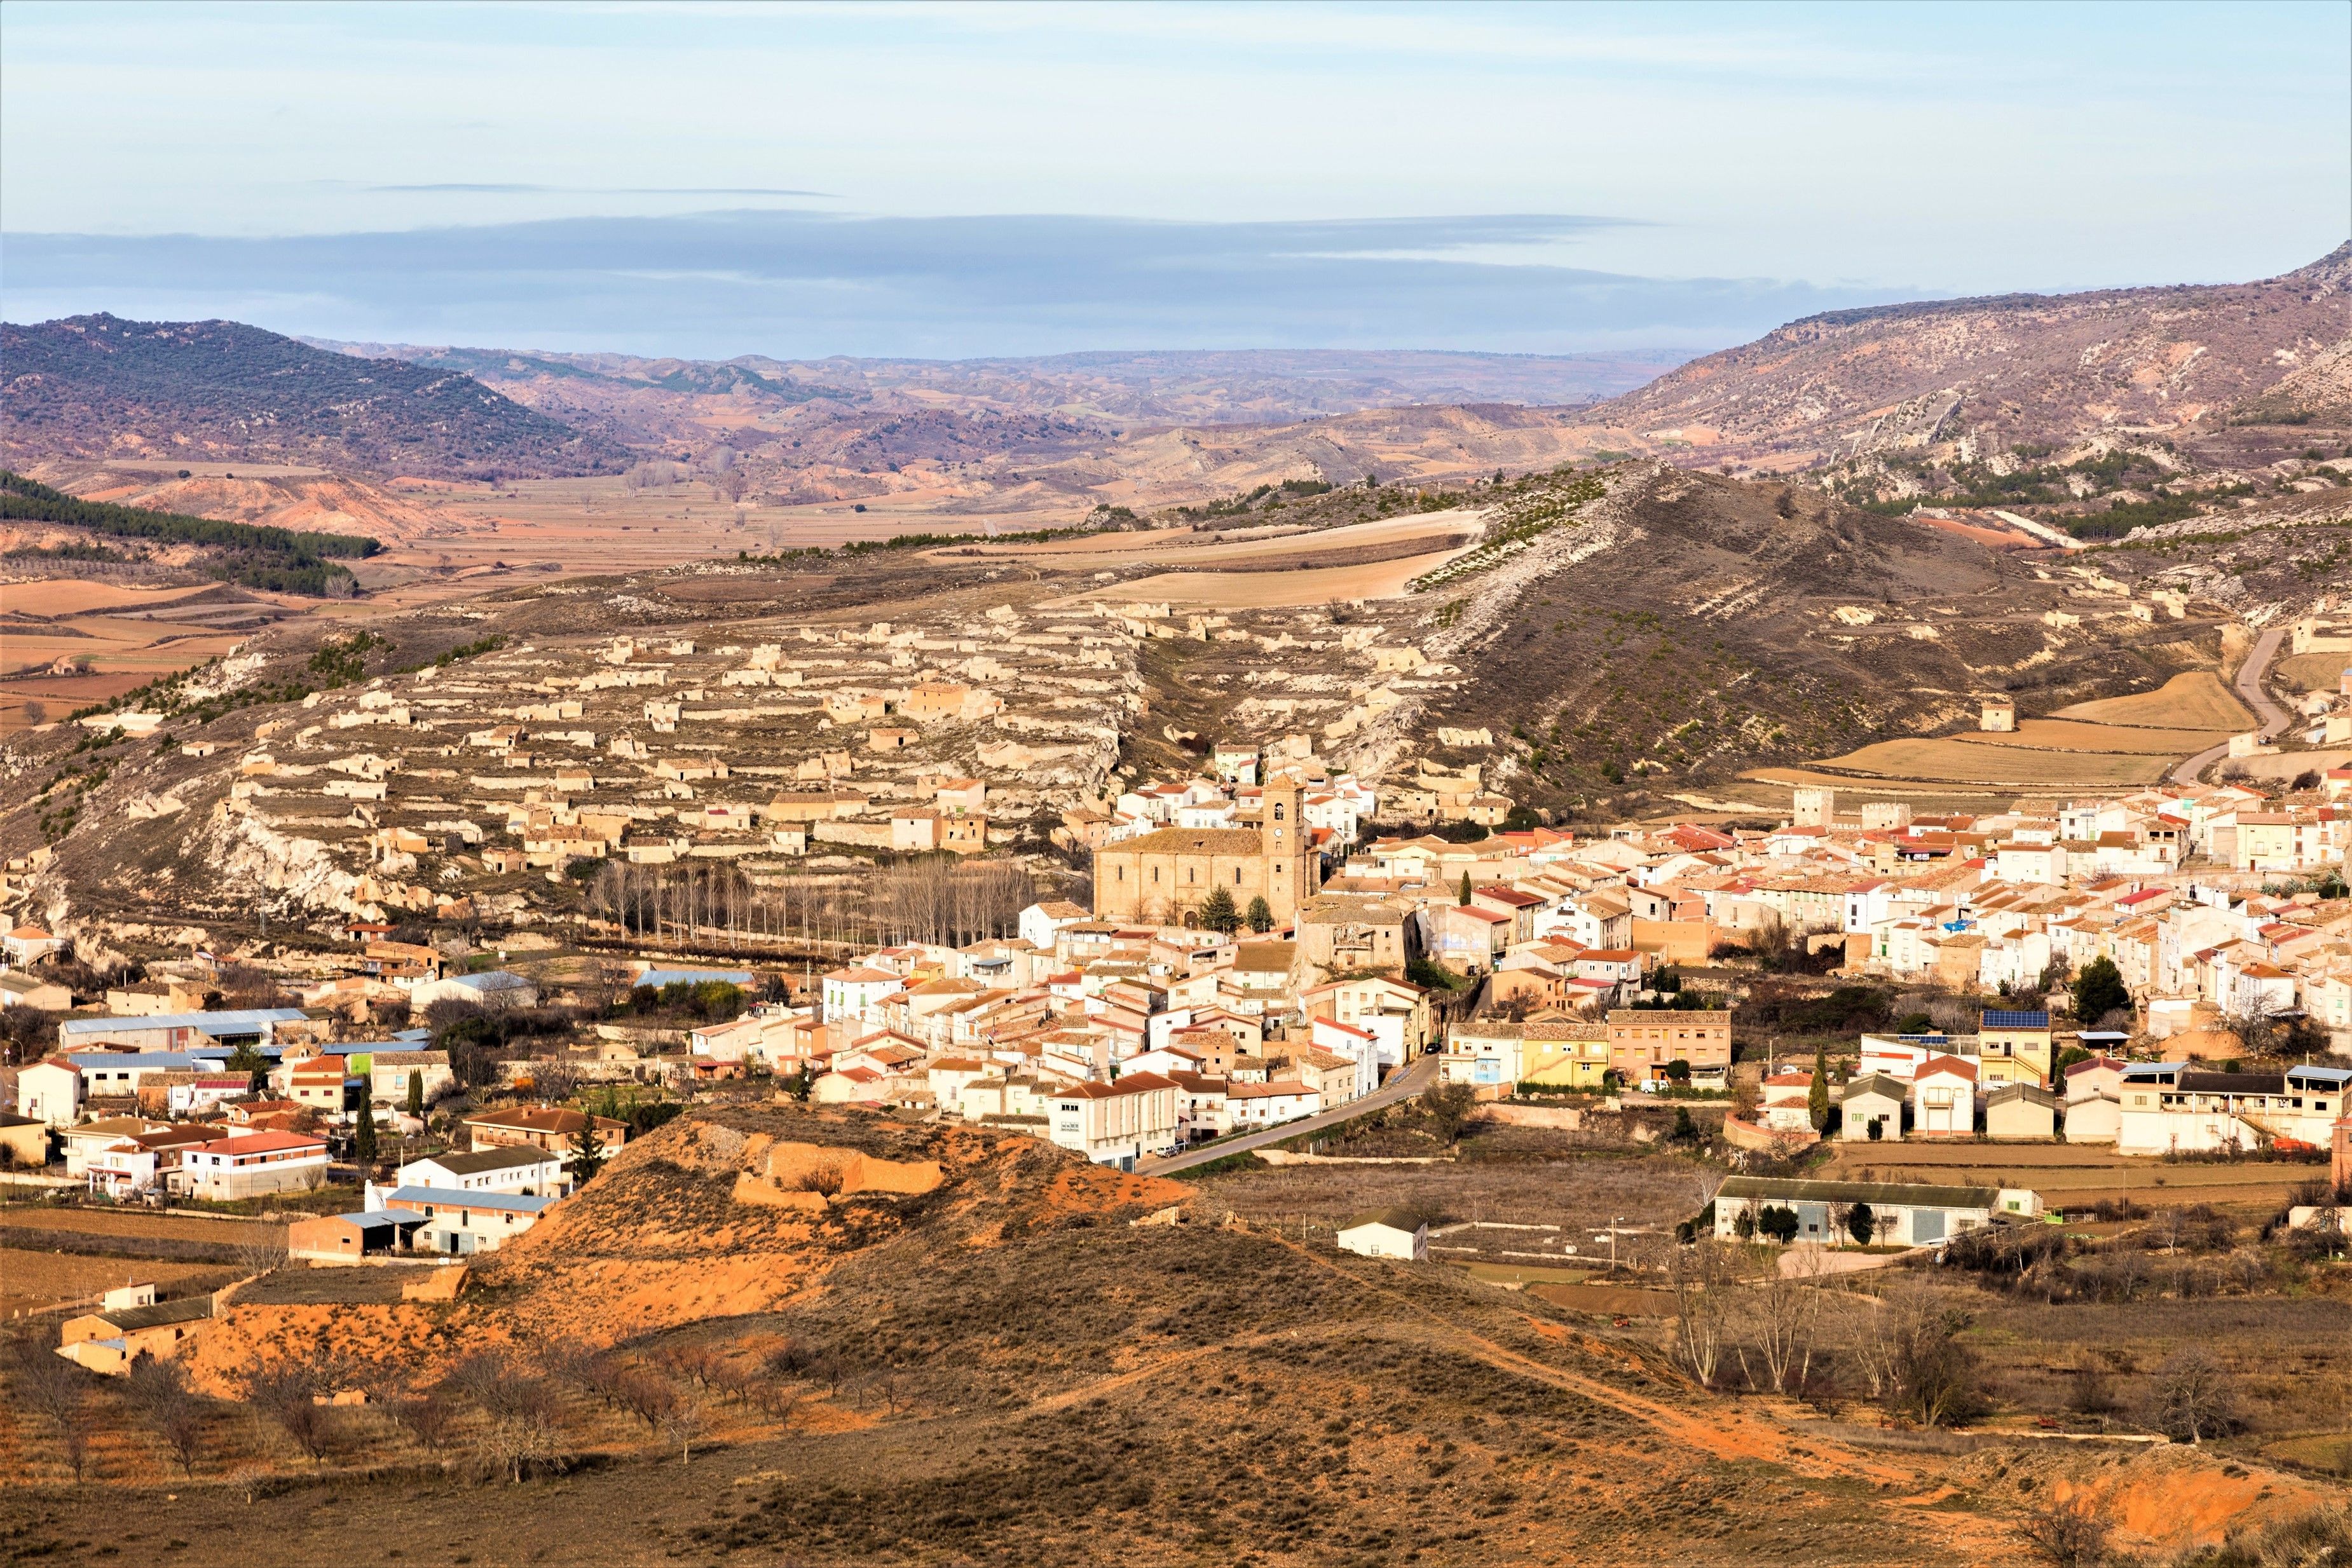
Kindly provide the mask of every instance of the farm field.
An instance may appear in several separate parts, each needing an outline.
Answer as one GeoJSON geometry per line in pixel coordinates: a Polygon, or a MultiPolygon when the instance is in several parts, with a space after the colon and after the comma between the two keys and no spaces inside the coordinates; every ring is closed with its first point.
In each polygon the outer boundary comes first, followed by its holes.
{"type": "Polygon", "coordinates": [[[1958,737],[1901,739],[1875,743],[1843,756],[1822,760],[1820,768],[1871,778],[1937,783],[1972,783],[2029,787],[2102,787],[2150,783],[2159,780],[2171,759],[2198,749],[2192,746],[2154,756],[2107,752],[2033,750],[2020,747],[1986,747],[1958,737]]]}
{"type": "MultiPolygon", "coordinates": [[[[1435,1224],[1464,1219],[1507,1225],[1555,1225],[1568,1231],[1620,1222],[1633,1227],[1669,1227],[1698,1211],[1706,1197],[1700,1169],[1677,1156],[1590,1154],[1553,1159],[1465,1159],[1424,1165],[1307,1165],[1233,1172],[1200,1178],[1199,1186],[1252,1222],[1335,1228],[1360,1212],[1388,1207],[1410,1207],[1432,1214],[1435,1224]]],[[[1481,1237],[1482,1251],[1493,1238],[1481,1237]]]]}
{"type": "Polygon", "coordinates": [[[50,1252],[0,1247],[0,1321],[95,1296],[105,1291],[127,1285],[153,1283],[162,1293],[193,1282],[198,1290],[226,1282],[233,1272],[218,1265],[50,1252]]]}
{"type": "MultiPolygon", "coordinates": [[[[1754,770],[1740,776],[1742,784],[1771,787],[1756,790],[1757,802],[1782,811],[1788,809],[1786,791],[1793,786],[1823,785],[1840,789],[1842,803],[1849,790],[1855,800],[1900,800],[1910,802],[1917,811],[1932,813],[1946,809],[1959,811],[1980,810],[1988,798],[2013,793],[1992,786],[1864,778],[1798,768],[1772,768],[1754,770]]],[[[1744,803],[1749,798],[1735,787],[1724,793],[1744,803]]]]}
{"type": "Polygon", "coordinates": [[[2254,717],[2211,671],[2193,671],[2176,675],[2156,691],[2078,704],[2054,711],[2050,716],[2099,725],[2237,732],[2252,727],[2254,717]]]}
{"type": "Polygon", "coordinates": [[[12,1228],[48,1230],[93,1237],[139,1238],[227,1245],[283,1235],[283,1225],[242,1219],[216,1219],[110,1209],[10,1204],[0,1206],[0,1225],[12,1228]]]}
{"type": "Polygon", "coordinates": [[[2133,1202],[2150,1206],[2209,1203],[2228,1208],[2243,1219],[2268,1218],[2296,1187],[2325,1172],[2325,1166],[2253,1161],[2204,1165],[2164,1162],[2142,1156],[2126,1156],[2095,1145],[1971,1143],[1936,1145],[1907,1143],[1838,1145],[1822,1178],[2024,1186],[2039,1191],[2052,1207],[2074,1207],[2129,1196],[2133,1202]]]}
{"type": "Polygon", "coordinates": [[[1219,609],[1304,608],[1341,601],[1391,598],[1402,595],[1412,580],[1444,564],[1472,547],[1465,542],[1435,551],[1360,565],[1286,570],[1163,572],[1123,583],[1117,590],[1121,597],[1202,604],[1219,609]]]}
{"type": "Polygon", "coordinates": [[[2169,729],[2096,724],[2068,720],[2024,719],[2012,733],[1972,731],[1950,737],[1970,745],[2029,750],[2176,757],[2190,754],[2228,738],[2229,730],[2169,729]]]}

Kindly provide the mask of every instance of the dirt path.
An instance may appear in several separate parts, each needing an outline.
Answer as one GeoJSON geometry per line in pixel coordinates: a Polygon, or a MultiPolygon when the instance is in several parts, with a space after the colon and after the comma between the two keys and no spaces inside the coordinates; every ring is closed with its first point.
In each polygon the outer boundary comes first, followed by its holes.
{"type": "MultiPolygon", "coordinates": [[[[1901,1486],[1919,1483],[1915,1471],[1869,1460],[1850,1448],[1833,1457],[1796,1450],[1797,1437],[1781,1427],[1735,1410],[1696,1415],[1591,1377],[1558,1368],[1480,1335],[1468,1333],[1400,1292],[1386,1289],[1321,1257],[1302,1245],[1276,1236],[1276,1239],[1307,1261],[1342,1276],[1398,1303],[1409,1313],[1443,1331],[1444,1344],[1472,1350],[1491,1363],[1640,1420],[1663,1435],[1719,1459],[1771,1463],[1816,1479],[1859,1478],[1901,1486]]],[[[1587,1342],[1586,1349],[1606,1356],[1609,1348],[1587,1342]]],[[[1541,1333],[1549,1326],[1529,1317],[1529,1323],[1541,1333]]]]}
{"type": "MultiPolygon", "coordinates": [[[[2252,647],[2234,683],[2236,692],[2257,716],[2257,736],[2265,742],[2285,728],[2291,716],[2269,695],[2263,680],[2288,629],[2284,622],[2264,632],[2252,647]]],[[[2171,771],[2172,783],[2194,784],[2204,770],[2228,754],[2229,743],[2225,740],[2186,759],[2171,771]]]]}

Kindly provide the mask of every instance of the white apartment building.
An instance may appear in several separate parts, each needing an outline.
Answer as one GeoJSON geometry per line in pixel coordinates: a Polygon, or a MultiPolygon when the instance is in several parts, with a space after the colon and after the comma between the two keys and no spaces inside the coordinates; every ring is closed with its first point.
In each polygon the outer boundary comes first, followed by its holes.
{"type": "Polygon", "coordinates": [[[1168,1153],[1181,1145],[1177,1085],[1170,1078],[1149,1072],[1124,1075],[1109,1082],[1080,1082],[1056,1088],[1045,1103],[1051,1140],[1058,1145],[1082,1152],[1091,1160],[1131,1170],[1139,1158],[1168,1153]]]}
{"type": "Polygon", "coordinates": [[[2186,1062],[2133,1063],[2123,1069],[2117,1146],[2121,1154],[2153,1155],[2252,1150],[2285,1140],[2324,1149],[2330,1146],[2336,1122],[2346,1113],[2347,1092],[2352,1092],[2352,1068],[2299,1066],[2281,1073],[2200,1071],[2186,1062]]]}

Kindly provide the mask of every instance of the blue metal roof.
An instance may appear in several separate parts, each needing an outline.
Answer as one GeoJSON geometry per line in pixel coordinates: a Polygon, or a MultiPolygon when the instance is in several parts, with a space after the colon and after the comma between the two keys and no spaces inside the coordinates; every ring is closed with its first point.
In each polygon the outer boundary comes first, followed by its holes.
{"type": "Polygon", "coordinates": [[[751,971],[695,969],[648,969],[634,981],[635,987],[657,987],[678,983],[722,982],[747,988],[755,982],[751,971]]]}
{"type": "Polygon", "coordinates": [[[364,1228],[378,1228],[389,1226],[395,1228],[420,1225],[425,1222],[423,1215],[412,1214],[394,1215],[385,1211],[363,1211],[338,1215],[338,1218],[364,1228]]]}
{"type": "Polygon", "coordinates": [[[1991,1029],[2039,1030],[2050,1028],[2051,1018],[2047,1010],[1987,1010],[1982,1015],[1982,1027],[1991,1029]]]}
{"type": "Polygon", "coordinates": [[[213,1034],[255,1032],[270,1024],[302,1021],[306,1016],[300,1009],[265,1009],[209,1011],[122,1018],[68,1019],[59,1021],[60,1040],[84,1035],[174,1029],[192,1029],[213,1034]]]}
{"type": "Polygon", "coordinates": [[[537,1215],[557,1201],[555,1197],[402,1186],[388,1195],[387,1201],[431,1203],[455,1207],[503,1210],[537,1215]]]}
{"type": "Polygon", "coordinates": [[[215,1056],[199,1058],[190,1051],[84,1051],[68,1053],[68,1058],[78,1069],[88,1071],[93,1068],[124,1068],[142,1070],[192,1070],[218,1061],[222,1058],[215,1056]]]}
{"type": "Polygon", "coordinates": [[[2289,1083],[2315,1082],[2339,1088],[2352,1082],[2352,1069],[2312,1064],[2306,1064],[2288,1069],[2285,1076],[2289,1083]]]}

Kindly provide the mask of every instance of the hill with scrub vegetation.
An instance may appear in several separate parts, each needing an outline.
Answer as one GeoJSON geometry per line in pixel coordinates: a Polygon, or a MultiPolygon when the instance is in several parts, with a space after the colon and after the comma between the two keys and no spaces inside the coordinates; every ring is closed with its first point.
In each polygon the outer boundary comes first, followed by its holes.
{"type": "MultiPolygon", "coordinates": [[[[129,1390],[79,1407],[118,1466],[112,1484],[57,1485],[45,1467],[0,1496],[0,1521],[18,1549],[101,1550],[140,1525],[119,1490],[173,1489],[173,1531],[256,1566],[310,1561],[330,1536],[385,1535],[426,1512],[452,1519],[447,1544],[482,1562],[551,1555],[622,1563],[781,1553],[796,1563],[1071,1563],[1227,1561],[1299,1566],[1393,1560],[1444,1564],[1649,1560],[1671,1539],[1677,1561],[1985,1563],[2017,1552],[2036,1503],[2026,1476],[2116,1498],[2219,1473],[2202,1459],[2148,1460],[2126,1478],[2104,1456],[1990,1458],[1861,1448],[1790,1399],[1726,1400],[1643,1333],[1441,1266],[1372,1260],[1233,1213],[1186,1185],[1119,1174],[1026,1136],[783,1106],[698,1107],[631,1145],[535,1231],[483,1260],[457,1300],[402,1300],[400,1270],[286,1270],[236,1292],[194,1354],[192,1390],[142,1397],[206,1412],[184,1452],[142,1484],[127,1468],[144,1420],[129,1390]],[[350,1388],[369,1391],[364,1405],[320,1403],[350,1388]]],[[[19,1359],[18,1452],[42,1452],[47,1382],[19,1359]]],[[[2307,1488],[2276,1477],[2225,1511],[2259,1519],[2309,1507],[2307,1488]]]]}
{"type": "Polygon", "coordinates": [[[136,322],[100,313],[26,326],[0,324],[0,452],[19,469],[38,457],[143,458],[315,465],[364,473],[476,477],[593,474],[613,470],[620,455],[611,444],[524,406],[463,373],[328,352],[278,334],[233,321],[136,322]]]}

